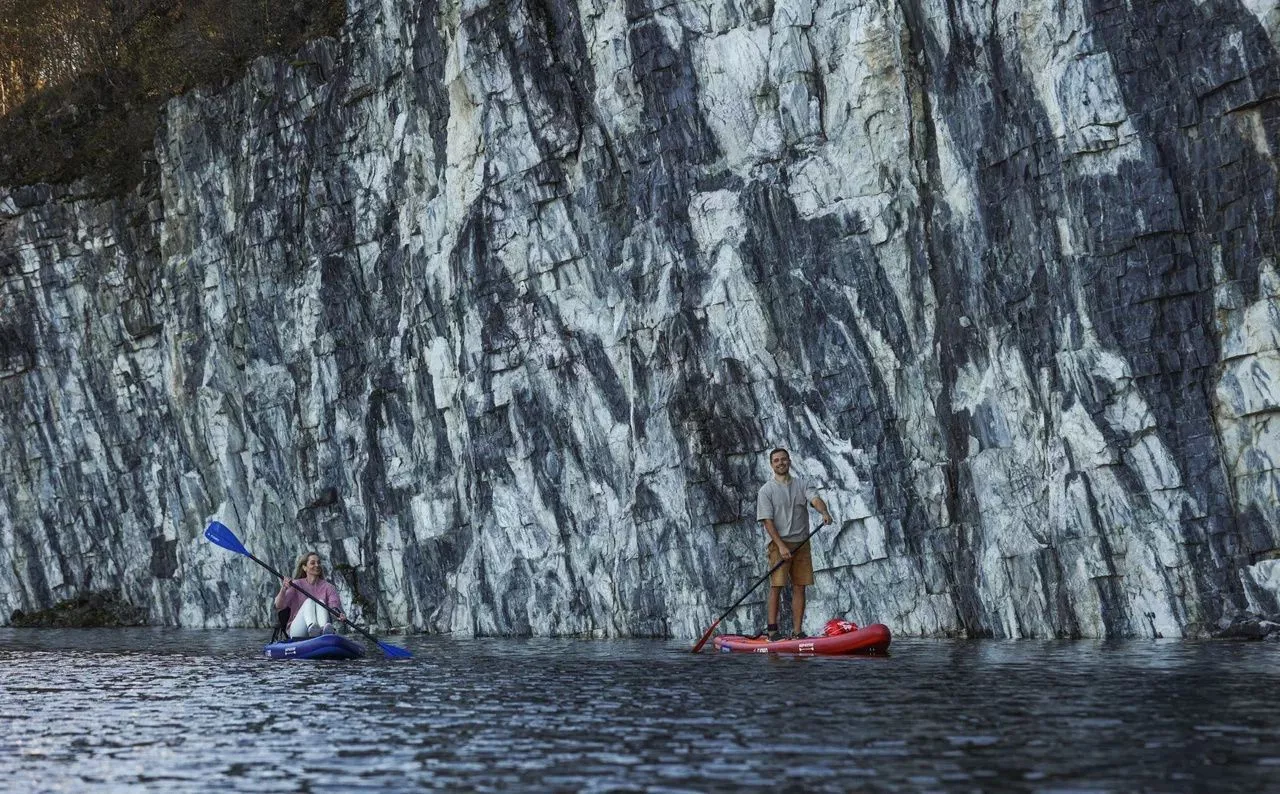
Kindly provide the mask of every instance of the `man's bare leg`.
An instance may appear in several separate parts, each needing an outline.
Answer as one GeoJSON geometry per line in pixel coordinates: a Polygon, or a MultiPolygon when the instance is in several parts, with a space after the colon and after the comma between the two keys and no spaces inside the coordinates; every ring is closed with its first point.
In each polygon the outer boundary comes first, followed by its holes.
{"type": "Polygon", "coordinates": [[[767,623],[772,626],[777,624],[782,591],[782,587],[771,586],[767,606],[767,623]]]}
{"type": "MultiPolygon", "coordinates": [[[[805,585],[792,585],[792,600],[793,634],[800,634],[803,629],[803,620],[806,606],[805,589],[805,585]]],[[[776,616],[776,607],[774,615],[776,616]]]]}

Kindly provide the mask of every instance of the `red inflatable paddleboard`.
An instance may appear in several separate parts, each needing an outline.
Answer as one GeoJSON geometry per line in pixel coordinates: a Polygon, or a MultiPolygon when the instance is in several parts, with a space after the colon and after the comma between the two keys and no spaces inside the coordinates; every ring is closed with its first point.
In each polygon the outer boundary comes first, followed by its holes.
{"type": "Polygon", "coordinates": [[[714,638],[714,647],[723,652],[769,653],[807,656],[822,655],[875,654],[886,653],[891,643],[891,632],[884,624],[872,624],[853,631],[832,636],[819,636],[800,639],[783,639],[771,642],[764,637],[749,637],[738,635],[724,635],[714,638]]]}

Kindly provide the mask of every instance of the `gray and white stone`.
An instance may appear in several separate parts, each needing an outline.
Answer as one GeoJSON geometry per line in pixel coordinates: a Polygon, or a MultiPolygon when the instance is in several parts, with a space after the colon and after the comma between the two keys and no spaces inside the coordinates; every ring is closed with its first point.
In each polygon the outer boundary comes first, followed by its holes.
{"type": "MultiPolygon", "coordinates": [[[[378,627],[472,635],[696,636],[764,570],[753,500],[773,445],[787,445],[839,520],[816,537],[810,627],[832,615],[886,623],[898,634],[1017,637],[1206,635],[1249,615],[1280,615],[1280,278],[1277,272],[1277,155],[1280,150],[1280,20],[1273,2],[1181,0],[1160,3],[813,0],[442,2],[352,0],[341,41],[317,40],[292,59],[259,59],[229,89],[194,91],[166,105],[148,179],[127,197],[102,198],[83,185],[0,189],[0,621],[83,593],[117,590],[161,625],[265,625],[274,584],[262,570],[200,537],[208,520],[227,522],[254,553],[284,570],[304,548],[320,550],[356,617],[378,627]]],[[[762,616],[758,596],[726,621],[728,629],[752,629],[762,616]]]]}

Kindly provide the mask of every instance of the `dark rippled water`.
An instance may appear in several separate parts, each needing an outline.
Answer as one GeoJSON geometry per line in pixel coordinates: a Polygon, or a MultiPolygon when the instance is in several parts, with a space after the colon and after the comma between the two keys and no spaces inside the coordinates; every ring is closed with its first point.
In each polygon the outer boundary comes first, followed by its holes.
{"type": "Polygon", "coordinates": [[[259,658],[263,632],[143,630],[0,630],[0,789],[16,791],[395,791],[429,789],[641,790],[664,791],[780,787],[796,790],[930,791],[1280,791],[1280,647],[1277,643],[896,641],[890,658],[777,658],[688,652],[688,644],[653,641],[469,640],[390,638],[417,654],[411,661],[275,662],[259,658]]]}

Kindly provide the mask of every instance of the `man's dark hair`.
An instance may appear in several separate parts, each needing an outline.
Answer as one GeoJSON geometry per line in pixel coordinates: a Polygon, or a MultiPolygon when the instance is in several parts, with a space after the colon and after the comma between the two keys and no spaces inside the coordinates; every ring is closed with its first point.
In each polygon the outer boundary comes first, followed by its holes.
{"type": "Polygon", "coordinates": [[[780,452],[784,453],[789,460],[789,452],[786,448],[778,447],[772,450],[769,454],[769,459],[772,460],[772,458],[776,453],[780,452]]]}

